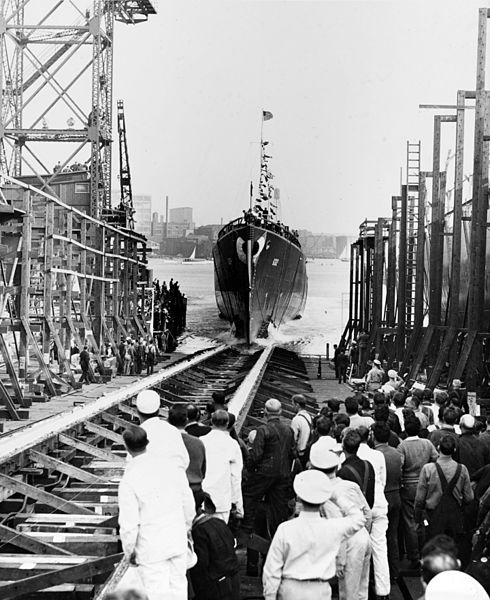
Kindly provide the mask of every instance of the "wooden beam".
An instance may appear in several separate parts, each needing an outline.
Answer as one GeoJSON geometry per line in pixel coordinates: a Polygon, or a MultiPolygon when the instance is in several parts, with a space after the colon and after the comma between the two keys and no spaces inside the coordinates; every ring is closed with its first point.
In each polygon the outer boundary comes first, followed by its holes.
{"type": "Polygon", "coordinates": [[[9,476],[0,473],[0,485],[15,492],[34,499],[54,508],[66,513],[85,514],[94,514],[90,510],[80,505],[74,504],[41,489],[9,476]]]}
{"type": "Polygon", "coordinates": [[[108,429],[104,427],[88,421],[84,425],[86,430],[96,434],[118,444],[123,444],[123,440],[122,435],[108,429]]]}
{"type": "Polygon", "coordinates": [[[56,570],[51,572],[26,578],[21,580],[5,584],[0,586],[0,597],[4,600],[10,600],[31,594],[37,591],[41,590],[65,583],[83,580],[102,574],[111,572],[115,569],[122,558],[124,554],[121,553],[85,562],[81,564],[56,570]]]}
{"type": "Polygon", "coordinates": [[[29,455],[32,461],[48,469],[51,469],[69,476],[70,478],[87,483],[102,485],[106,483],[105,479],[92,474],[55,458],[34,450],[30,450],[29,455]]]}
{"type": "Polygon", "coordinates": [[[21,317],[21,321],[28,340],[35,354],[39,364],[41,370],[46,380],[46,385],[50,394],[54,396],[57,395],[57,391],[53,383],[50,371],[44,360],[44,358],[31,331],[29,321],[27,317],[21,317]]]}
{"type": "Polygon", "coordinates": [[[6,408],[11,419],[16,421],[20,421],[20,417],[15,407],[9,394],[2,381],[0,379],[0,402],[2,402],[6,408]]]}
{"type": "Polygon", "coordinates": [[[59,441],[63,444],[68,445],[97,458],[111,462],[124,462],[124,458],[115,455],[108,450],[104,450],[85,442],[76,439],[65,434],[59,434],[59,441]]]}
{"type": "Polygon", "coordinates": [[[24,398],[17,375],[16,370],[12,361],[11,357],[4,339],[3,334],[0,334],[0,352],[5,362],[5,365],[11,381],[16,400],[22,407],[24,402],[24,398]]]}
{"type": "Polygon", "coordinates": [[[0,541],[4,544],[10,544],[34,554],[55,555],[57,554],[70,555],[74,554],[67,550],[50,543],[45,542],[20,531],[0,524],[0,541]]]}
{"type": "Polygon", "coordinates": [[[45,318],[49,331],[53,340],[56,345],[58,353],[58,361],[62,363],[65,373],[66,373],[71,384],[74,386],[75,382],[75,378],[71,368],[70,361],[66,358],[65,353],[65,349],[59,337],[52,318],[48,315],[46,315],[45,318]]]}

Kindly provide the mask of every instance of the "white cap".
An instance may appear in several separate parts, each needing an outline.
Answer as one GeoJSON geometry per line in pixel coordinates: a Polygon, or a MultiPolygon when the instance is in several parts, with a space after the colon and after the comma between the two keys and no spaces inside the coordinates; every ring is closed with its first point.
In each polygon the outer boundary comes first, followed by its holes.
{"type": "Polygon", "coordinates": [[[438,574],[430,581],[426,589],[425,596],[425,600],[488,600],[488,596],[481,584],[472,577],[464,572],[453,570],[449,570],[438,574]]]}
{"type": "Polygon", "coordinates": [[[334,439],[328,436],[323,436],[311,446],[309,459],[312,466],[318,469],[332,469],[339,465],[339,457],[332,451],[335,446],[336,448],[336,443],[334,439]]]}
{"type": "Polygon", "coordinates": [[[387,375],[389,376],[387,377],[394,378],[398,376],[396,375],[398,375],[396,371],[392,369],[389,369],[387,375]]]}
{"type": "Polygon", "coordinates": [[[297,475],[294,480],[293,487],[295,492],[300,499],[311,504],[322,504],[328,500],[331,495],[333,486],[328,476],[317,470],[312,469],[303,472],[297,475]]]}
{"type": "Polygon", "coordinates": [[[475,419],[472,415],[466,414],[461,417],[459,425],[464,427],[467,429],[474,429],[475,425],[475,419]]]}
{"type": "Polygon", "coordinates": [[[273,398],[269,398],[265,403],[265,408],[268,412],[273,413],[279,413],[281,410],[281,402],[278,400],[273,398]]]}
{"type": "Polygon", "coordinates": [[[374,358],[373,363],[376,365],[380,366],[381,364],[380,360],[376,359],[375,360],[374,358]]]}
{"type": "Polygon", "coordinates": [[[159,410],[160,406],[160,398],[159,393],[153,390],[148,389],[144,390],[138,394],[136,402],[136,407],[139,412],[143,414],[151,414],[155,413],[159,410]]]}

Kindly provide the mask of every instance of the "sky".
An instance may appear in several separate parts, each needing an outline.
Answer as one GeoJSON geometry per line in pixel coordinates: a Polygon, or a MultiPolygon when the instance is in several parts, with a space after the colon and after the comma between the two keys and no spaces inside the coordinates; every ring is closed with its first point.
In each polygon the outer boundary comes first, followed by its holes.
{"type": "MultiPolygon", "coordinates": [[[[116,24],[114,57],[114,99],[124,99],[129,156],[134,194],[151,194],[153,210],[165,214],[165,195],[169,196],[170,207],[193,206],[196,224],[224,223],[241,215],[248,206],[250,181],[258,182],[262,109],[275,116],[264,124],[264,139],[270,140],[270,167],[281,195],[282,220],[292,228],[355,236],[362,220],[391,215],[391,196],[400,193],[400,168],[406,164],[406,141],[422,141],[422,169],[431,170],[433,110],[419,109],[419,104],[455,104],[457,89],[475,89],[478,8],[486,3],[482,0],[329,1],[239,0],[160,0],[157,5],[158,14],[136,26],[116,24]]],[[[454,129],[444,133],[443,153],[453,148],[454,129]]]]}

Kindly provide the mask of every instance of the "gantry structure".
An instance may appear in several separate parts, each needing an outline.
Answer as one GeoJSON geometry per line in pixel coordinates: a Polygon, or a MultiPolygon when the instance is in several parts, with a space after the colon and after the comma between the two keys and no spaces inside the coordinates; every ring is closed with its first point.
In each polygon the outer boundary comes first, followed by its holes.
{"type": "Polygon", "coordinates": [[[0,87],[2,111],[0,129],[0,164],[2,172],[16,178],[29,174],[37,175],[40,189],[56,196],[52,183],[58,173],[74,166],[87,170],[90,176],[90,215],[95,218],[104,217],[111,207],[111,173],[114,27],[115,20],[128,24],[144,23],[155,10],[150,0],[94,0],[86,9],[71,0],[45,0],[38,2],[27,0],[1,0],[0,41],[0,87]]]}
{"type": "Polygon", "coordinates": [[[101,378],[110,377],[106,359],[108,354],[120,355],[120,338],[151,336],[152,280],[147,265],[146,237],[134,232],[128,155],[122,102],[118,107],[118,129],[123,177],[120,206],[111,207],[111,192],[114,22],[129,24],[145,22],[156,11],[149,0],[93,0],[87,8],[72,0],[0,0],[0,86],[1,104],[0,127],[0,417],[19,419],[32,402],[78,386],[70,354],[87,344],[92,354],[91,373],[101,378]]]}

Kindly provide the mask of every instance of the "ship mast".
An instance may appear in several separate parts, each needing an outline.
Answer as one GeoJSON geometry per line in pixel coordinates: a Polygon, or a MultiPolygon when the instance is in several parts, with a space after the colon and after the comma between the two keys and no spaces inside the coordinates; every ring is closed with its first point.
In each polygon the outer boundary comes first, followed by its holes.
{"type": "Polygon", "coordinates": [[[266,111],[262,111],[260,145],[260,176],[258,190],[258,197],[255,198],[255,203],[253,210],[258,217],[268,221],[273,221],[277,220],[277,206],[273,200],[274,191],[274,187],[271,183],[273,176],[269,169],[268,162],[271,156],[266,153],[266,149],[269,142],[265,140],[263,134],[264,122],[273,118],[272,112],[266,111]]]}

